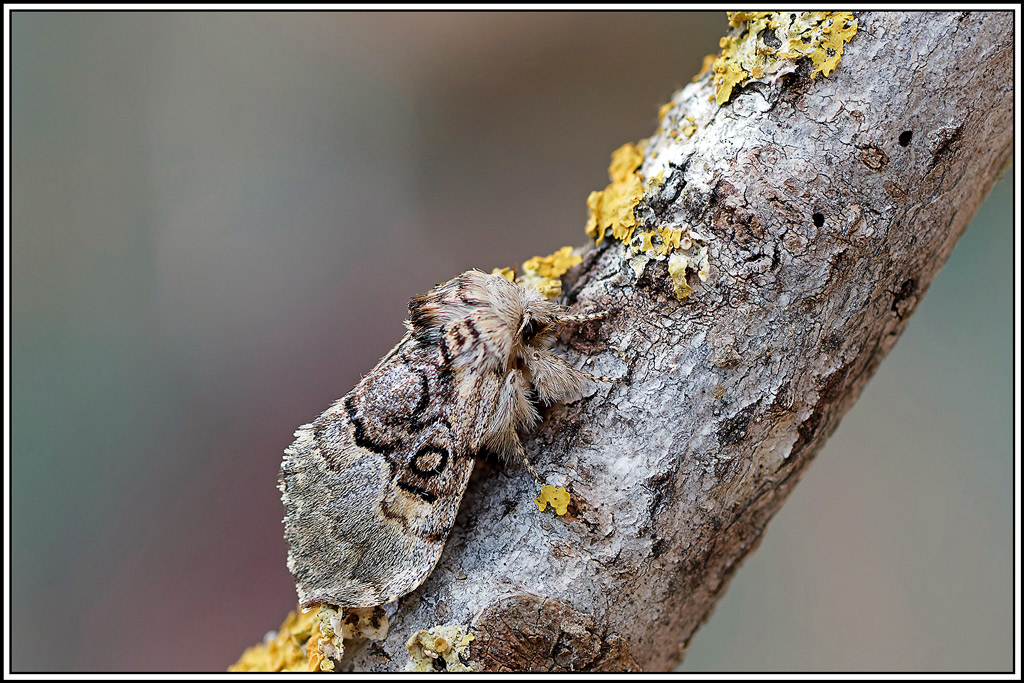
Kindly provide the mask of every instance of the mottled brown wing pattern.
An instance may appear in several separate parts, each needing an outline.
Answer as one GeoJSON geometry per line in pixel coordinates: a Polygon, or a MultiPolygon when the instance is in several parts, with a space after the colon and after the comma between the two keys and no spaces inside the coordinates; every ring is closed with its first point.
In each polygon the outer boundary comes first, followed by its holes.
{"type": "Polygon", "coordinates": [[[534,401],[550,402],[577,398],[585,381],[618,381],[590,374],[549,353],[559,326],[599,319],[606,313],[571,314],[532,288],[519,286],[500,275],[468,271],[410,301],[406,335],[352,391],[313,422],[298,429],[295,442],[286,450],[280,479],[291,568],[303,606],[324,602],[342,607],[369,607],[389,602],[415,589],[433,569],[452,527],[478,451],[487,449],[524,465],[540,485],[540,475],[527,458],[517,431],[533,427],[540,419],[534,401]]]}
{"type": "Polygon", "coordinates": [[[350,608],[384,604],[416,588],[434,567],[450,531],[473,466],[472,453],[456,439],[448,414],[455,385],[449,369],[438,363],[436,347],[407,340],[349,393],[313,422],[296,431],[296,441],[286,450],[280,484],[286,509],[285,531],[289,546],[289,562],[303,606],[323,602],[350,608]]]}

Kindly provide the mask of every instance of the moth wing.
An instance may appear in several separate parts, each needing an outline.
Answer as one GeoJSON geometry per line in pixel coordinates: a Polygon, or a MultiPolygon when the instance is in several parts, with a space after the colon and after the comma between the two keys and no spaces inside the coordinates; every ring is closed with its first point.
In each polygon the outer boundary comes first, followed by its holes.
{"type": "Polygon", "coordinates": [[[409,358],[390,358],[313,423],[300,427],[292,444],[285,452],[279,484],[285,506],[285,534],[289,547],[288,566],[295,579],[300,602],[304,607],[320,602],[346,607],[361,607],[385,604],[417,588],[439,560],[474,463],[453,441],[450,428],[429,402],[435,378],[423,363],[410,363],[409,358]]]}

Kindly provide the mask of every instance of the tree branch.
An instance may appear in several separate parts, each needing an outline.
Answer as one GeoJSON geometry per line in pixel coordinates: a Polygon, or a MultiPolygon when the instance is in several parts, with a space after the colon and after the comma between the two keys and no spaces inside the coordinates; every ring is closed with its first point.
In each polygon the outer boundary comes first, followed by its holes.
{"type": "Polygon", "coordinates": [[[835,71],[811,74],[818,61],[799,60],[795,71],[735,86],[724,104],[709,72],[675,95],[657,133],[639,146],[643,165],[620,168],[631,150],[616,155],[612,184],[601,197],[608,204],[639,178],[642,191],[624,215],[637,221],[631,235],[622,218],[601,235],[602,209],[593,202],[591,231],[601,237],[563,281],[566,303],[583,311],[613,309],[613,315],[562,338],[570,361],[596,374],[628,377],[624,385],[596,386],[578,403],[551,406],[539,431],[523,440],[527,452],[547,482],[567,487],[572,497],[566,516],[538,513],[532,479],[519,469],[479,464],[440,562],[420,589],[386,607],[391,631],[382,642],[348,642],[339,670],[402,671],[410,661],[404,644],[414,632],[445,624],[465,624],[476,639],[468,646],[471,663],[484,670],[670,670],[802,473],[904,329],[907,320],[1013,151],[1013,13],[863,13],[835,71]],[[672,234],[657,228],[677,230],[689,244],[677,245],[675,258],[641,260],[623,240],[657,255],[672,234]]]}

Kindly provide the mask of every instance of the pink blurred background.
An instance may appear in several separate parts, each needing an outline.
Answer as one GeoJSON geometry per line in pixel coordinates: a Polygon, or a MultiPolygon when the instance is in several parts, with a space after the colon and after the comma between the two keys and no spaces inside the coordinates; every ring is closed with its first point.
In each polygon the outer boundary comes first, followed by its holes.
{"type": "MultiPolygon", "coordinates": [[[[295,606],[295,593],[287,570],[276,479],[281,452],[297,428],[346,392],[400,336],[408,298],[467,268],[505,266],[568,244],[583,245],[587,193],[604,187],[610,151],[653,132],[658,107],[693,76],[726,29],[725,13],[601,12],[352,13],[14,12],[11,23],[12,315],[12,666],[15,671],[222,671],[295,606]]],[[[909,329],[791,497],[705,627],[695,637],[681,671],[1005,671],[1013,666],[1013,583],[1013,187],[1005,180],[993,192],[910,322],[909,329]]]]}

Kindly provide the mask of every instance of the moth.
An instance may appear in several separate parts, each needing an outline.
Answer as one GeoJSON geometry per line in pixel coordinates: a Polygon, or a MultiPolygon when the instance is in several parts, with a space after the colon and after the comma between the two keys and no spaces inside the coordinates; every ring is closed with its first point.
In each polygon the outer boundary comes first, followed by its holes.
{"type": "Polygon", "coordinates": [[[418,587],[435,567],[450,531],[477,455],[487,450],[524,465],[539,483],[539,475],[524,453],[517,430],[533,428],[540,420],[536,404],[576,399],[587,381],[620,381],[582,371],[550,352],[559,326],[600,319],[607,313],[573,314],[532,288],[517,285],[500,275],[470,270],[410,300],[406,335],[353,389],[310,424],[302,425],[284,454],[278,482],[286,512],[284,522],[289,564],[303,608],[318,603],[354,608],[387,604],[418,587]]]}

